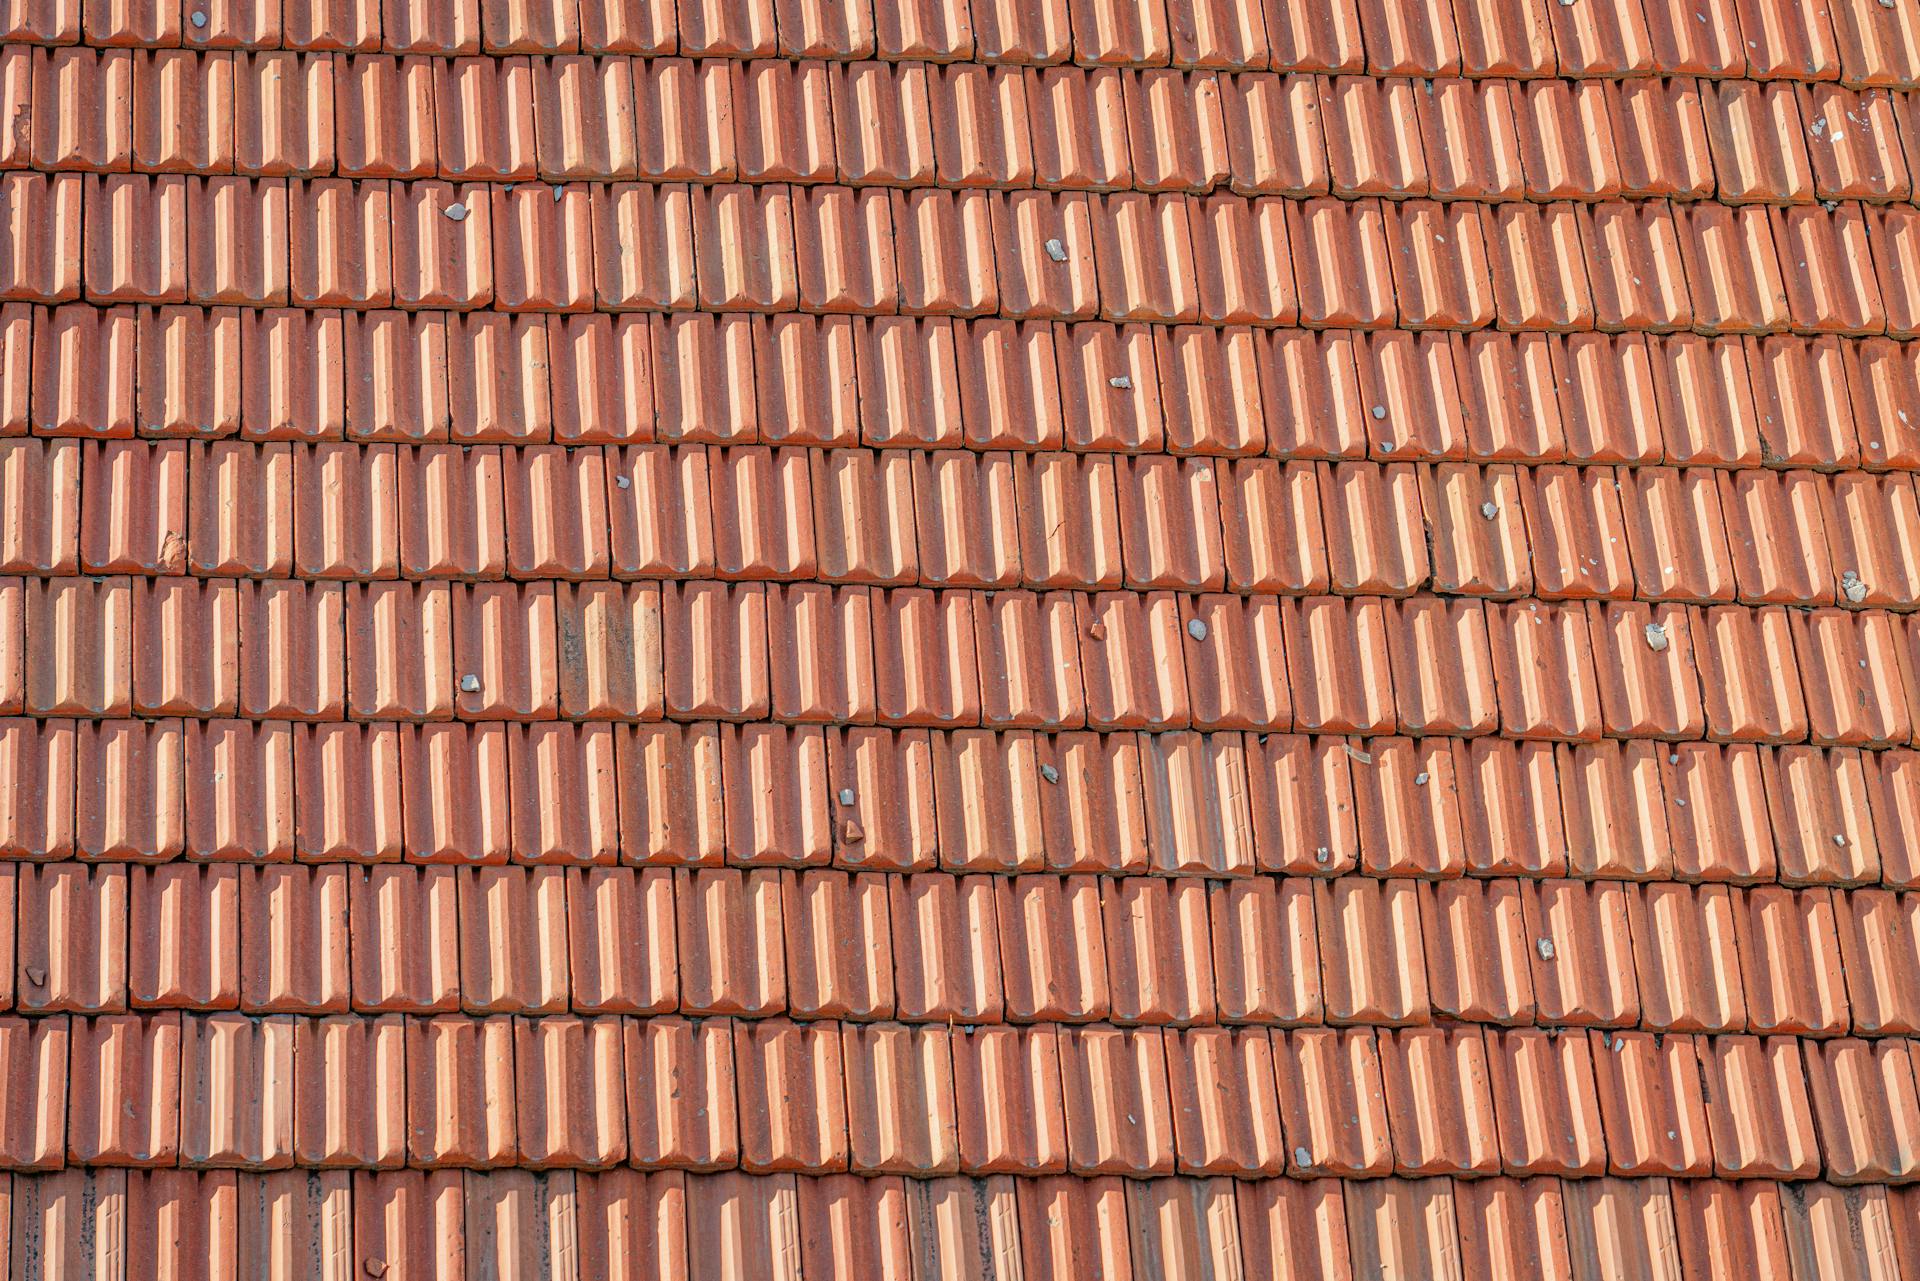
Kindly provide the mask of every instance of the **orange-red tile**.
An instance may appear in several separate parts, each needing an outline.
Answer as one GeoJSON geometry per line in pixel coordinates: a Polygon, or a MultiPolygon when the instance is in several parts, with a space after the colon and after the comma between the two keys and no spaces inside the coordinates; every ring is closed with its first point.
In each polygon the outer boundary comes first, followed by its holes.
{"type": "Polygon", "coordinates": [[[626,1072],[626,1108],[629,1157],[635,1165],[689,1169],[724,1168],[735,1164],[740,1156],[733,1034],[728,1020],[694,1022],[668,1017],[626,1021],[623,1031],[626,1072]]]}
{"type": "Polygon", "coordinates": [[[1545,1175],[1595,1175],[1605,1172],[1606,1148],[1595,1081],[1592,1049],[1588,1037],[1576,1031],[1564,1033],[1530,1029],[1486,1033],[1490,1086],[1493,1095],[1503,1164],[1509,1174],[1520,1176],[1545,1175]]]}

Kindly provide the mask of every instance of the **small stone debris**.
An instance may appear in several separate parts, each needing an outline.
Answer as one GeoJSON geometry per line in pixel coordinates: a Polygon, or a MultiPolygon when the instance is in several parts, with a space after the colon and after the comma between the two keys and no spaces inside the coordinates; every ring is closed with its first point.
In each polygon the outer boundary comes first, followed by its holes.
{"type": "Polygon", "coordinates": [[[1374,764],[1374,757],[1368,752],[1350,745],[1345,745],[1345,749],[1349,756],[1363,764],[1370,765],[1374,764]]]}
{"type": "Polygon", "coordinates": [[[1662,652],[1669,648],[1670,641],[1664,624],[1658,623],[1649,623],[1645,626],[1644,633],[1648,648],[1656,652],[1662,652]]]}
{"type": "Polygon", "coordinates": [[[856,795],[853,789],[849,788],[844,788],[839,791],[838,795],[839,803],[844,806],[852,806],[856,800],[856,795]]]}
{"type": "Polygon", "coordinates": [[[190,19],[191,24],[196,28],[205,28],[209,23],[208,15],[204,12],[196,11],[191,14],[190,19]]]}
{"type": "Polygon", "coordinates": [[[363,1269],[368,1276],[375,1277],[384,1276],[388,1270],[387,1262],[373,1258],[367,1258],[363,1263],[363,1269]]]}
{"type": "Polygon", "coordinates": [[[1068,256],[1064,245],[1059,238],[1049,238],[1044,244],[1045,252],[1052,261],[1057,263],[1066,261],[1068,256]]]}
{"type": "Polygon", "coordinates": [[[1059,780],[1058,770],[1050,764],[1041,764],[1040,773],[1044,781],[1050,784],[1057,784],[1059,780]]]}
{"type": "Polygon", "coordinates": [[[1330,863],[1331,857],[1329,848],[1325,846],[1321,846],[1316,849],[1315,856],[1315,860],[1316,864],[1324,866],[1330,863]]]}
{"type": "Polygon", "coordinates": [[[1134,387],[1130,376],[1122,374],[1110,377],[1108,381],[1109,386],[1118,390],[1130,390],[1134,387]]]}
{"type": "Polygon", "coordinates": [[[1425,771],[1418,772],[1413,781],[1416,786],[1425,786],[1429,781],[1430,777],[1429,773],[1425,771]]]}
{"type": "Polygon", "coordinates": [[[1376,420],[1384,420],[1387,416],[1387,409],[1382,405],[1373,405],[1370,410],[1372,417],[1376,420]]]}
{"type": "Polygon", "coordinates": [[[1207,639],[1208,633],[1207,625],[1203,620],[1196,618],[1189,621],[1187,625],[1187,632],[1195,641],[1203,641],[1207,639]]]}
{"type": "Polygon", "coordinates": [[[1300,1167],[1309,1167],[1313,1164],[1311,1152],[1305,1146],[1296,1146],[1293,1152],[1295,1164],[1300,1167]]]}
{"type": "Polygon", "coordinates": [[[1864,601],[1868,593],[1867,587],[1856,571],[1850,569],[1843,572],[1841,582],[1843,593],[1849,602],[1858,604],[1864,601]]]}
{"type": "Polygon", "coordinates": [[[625,489],[629,488],[631,483],[629,478],[624,475],[619,475],[614,479],[618,488],[625,489]]]}
{"type": "Polygon", "coordinates": [[[449,219],[457,222],[464,221],[468,215],[468,210],[464,204],[456,202],[448,206],[443,213],[449,219]]]}
{"type": "Polygon", "coordinates": [[[1103,642],[1106,638],[1106,629],[1103,623],[1095,622],[1088,625],[1087,634],[1090,639],[1096,642],[1103,642]]]}
{"type": "Polygon", "coordinates": [[[1536,950],[1542,959],[1550,961],[1554,959],[1555,953],[1555,947],[1551,939],[1546,937],[1540,937],[1536,943],[1536,950]]]}
{"type": "Polygon", "coordinates": [[[864,838],[864,833],[859,823],[852,819],[847,819],[843,826],[842,835],[844,844],[857,844],[862,842],[864,838]]]}
{"type": "Polygon", "coordinates": [[[1497,519],[1499,512],[1497,505],[1490,501],[1481,504],[1480,512],[1483,518],[1489,521],[1497,519]]]}
{"type": "Polygon", "coordinates": [[[564,193],[564,189],[559,186],[554,186],[551,190],[552,198],[555,203],[560,203],[563,199],[564,193]]]}
{"type": "Polygon", "coordinates": [[[1832,840],[1836,847],[1845,848],[1848,844],[1848,840],[1844,833],[1833,833],[1832,840]]]}
{"type": "Polygon", "coordinates": [[[461,676],[459,684],[460,690],[465,693],[476,693],[481,690],[481,682],[477,675],[468,673],[461,676]]]}

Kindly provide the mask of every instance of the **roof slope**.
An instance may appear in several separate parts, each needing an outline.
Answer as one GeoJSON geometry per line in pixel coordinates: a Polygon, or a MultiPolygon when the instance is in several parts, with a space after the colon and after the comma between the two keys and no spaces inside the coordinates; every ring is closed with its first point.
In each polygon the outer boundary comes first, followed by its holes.
{"type": "Polygon", "coordinates": [[[1920,498],[1920,9],[1910,0],[9,0],[0,16],[0,907],[0,1277],[478,1278],[1364,1278],[1920,1280],[1920,498]]]}

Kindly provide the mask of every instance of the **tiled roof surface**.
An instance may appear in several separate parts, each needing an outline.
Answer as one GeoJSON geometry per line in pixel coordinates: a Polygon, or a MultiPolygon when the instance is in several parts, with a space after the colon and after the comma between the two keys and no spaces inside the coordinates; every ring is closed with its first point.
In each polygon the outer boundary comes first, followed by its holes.
{"type": "Polygon", "coordinates": [[[0,996],[0,1279],[1173,1281],[1920,1281],[1920,0],[5,0],[0,3],[0,996]]]}

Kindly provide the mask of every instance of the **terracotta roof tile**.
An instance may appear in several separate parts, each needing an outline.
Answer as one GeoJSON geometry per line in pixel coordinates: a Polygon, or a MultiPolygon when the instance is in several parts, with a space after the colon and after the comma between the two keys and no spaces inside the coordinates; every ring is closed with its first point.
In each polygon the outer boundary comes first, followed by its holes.
{"type": "Polygon", "coordinates": [[[1420,201],[1394,203],[1387,211],[1387,227],[1397,289],[1402,301],[1402,322],[1410,328],[1473,328],[1492,323],[1495,304],[1488,282],[1482,223],[1476,211],[1464,204],[1443,205],[1420,201]]]}
{"type": "Polygon", "coordinates": [[[1376,200],[1351,202],[1321,199],[1289,206],[1289,232],[1299,284],[1301,322],[1313,326],[1366,328],[1390,325],[1395,313],[1390,277],[1390,253],[1385,238],[1383,211],[1376,200]]]}
{"type": "Polygon", "coordinates": [[[1531,973],[1519,886],[1515,881],[1467,879],[1436,882],[1421,889],[1422,925],[1427,951],[1425,961],[1430,996],[1435,1014],[1479,1022],[1510,1024],[1530,1019],[1534,1013],[1531,973]]]}
{"type": "Polygon", "coordinates": [[[654,1167],[698,1169],[732,1165],[740,1155],[735,1096],[735,1060],[731,1032],[726,1021],[692,1022],[674,1018],[627,1022],[623,1035],[629,1155],[654,1167]],[[714,1106],[702,1107],[691,1100],[710,1097],[714,1106]]]}
{"type": "Polygon", "coordinates": [[[1051,1026],[1027,1028],[1003,1027],[964,1031],[953,1038],[954,1076],[961,1156],[964,1167],[979,1172],[1065,1172],[1067,1139],[1061,1070],[1061,1034],[1051,1026]]]}
{"type": "MultiPolygon", "coordinates": [[[[1291,323],[1296,317],[1296,304],[1283,202],[1269,197],[1251,202],[1223,193],[1181,206],[1188,211],[1177,220],[1191,235],[1191,260],[1173,254],[1187,254],[1182,242],[1175,242],[1166,266],[1198,280],[1198,315],[1211,324],[1262,324],[1291,323]]],[[[1104,265],[1109,254],[1124,256],[1118,242],[1100,253],[1104,265]]],[[[1167,318],[1194,319],[1192,314],[1167,318]]]]}
{"type": "Polygon", "coordinates": [[[1914,1122],[1915,1098],[1906,1041],[1868,1041],[1848,1039],[1803,1043],[1807,1078],[1820,1131],[1828,1177],[1838,1183],[1853,1183],[1906,1178],[1911,1162],[1906,1136],[1914,1122]]]}
{"type": "Polygon", "coordinates": [[[1152,191],[1205,190],[1225,180],[1230,168],[1218,77],[1212,72],[1141,70],[1121,73],[1133,182],[1137,187],[1152,191]]]}
{"type": "Polygon", "coordinates": [[[1385,1174],[1392,1168],[1387,1113],[1374,1032],[1369,1028],[1349,1029],[1314,1028],[1272,1033],[1285,1131],[1291,1145],[1289,1171],[1295,1175],[1330,1174],[1346,1177],[1385,1174]]]}
{"type": "Polygon", "coordinates": [[[935,447],[959,444],[964,435],[952,390],[959,382],[953,323],[944,317],[923,319],[881,317],[857,322],[854,331],[863,443],[880,448],[935,447]],[[916,414],[915,405],[932,396],[943,409],[924,418],[916,414]]]}
{"type": "Polygon", "coordinates": [[[1201,1028],[1167,1034],[1167,1059],[1179,1164],[1183,1172],[1247,1175],[1278,1174],[1285,1169],[1286,1151],[1280,1123],[1271,1044],[1267,1033],[1256,1029],[1201,1028]]]}
{"type": "Polygon", "coordinates": [[[1320,120],[1320,93],[1316,77],[1299,74],[1281,76],[1258,72],[1218,75],[1229,181],[1236,192],[1296,195],[1328,191],[1330,179],[1320,120]]]}
{"type": "Polygon", "coordinates": [[[1008,872],[1039,869],[1044,860],[1044,832],[1039,811],[1033,739],[1025,733],[1003,736],[981,731],[961,731],[930,738],[936,798],[934,810],[940,859],[947,866],[963,871],[1008,872]]]}
{"type": "Polygon", "coordinates": [[[1380,1034],[1384,1078],[1396,1156],[1396,1173],[1409,1176],[1499,1172],[1500,1161],[1484,1043],[1477,1029],[1417,1028],[1380,1034]]]}
{"type": "Polygon", "coordinates": [[[842,1032],[847,1066],[852,1162],[856,1168],[921,1176],[950,1172],[958,1166],[959,1148],[949,1033],[943,1029],[912,1029],[896,1024],[877,1024],[865,1027],[845,1026],[842,1032]]]}
{"type": "Polygon", "coordinates": [[[1914,876],[1904,837],[1910,825],[1909,785],[1912,777],[1913,755],[1903,749],[1885,753],[1868,763],[1868,783],[1877,838],[1881,847],[1883,881],[1894,888],[1912,888],[1914,876]]]}
{"type": "Polygon", "coordinates": [[[1422,142],[1416,130],[1415,91],[1409,79],[1380,80],[1370,76],[1341,76],[1321,80],[1321,117],[1327,132],[1328,153],[1331,159],[1333,194],[1344,197],[1399,193],[1424,194],[1428,188],[1422,142]]]}
{"type": "Polygon", "coordinates": [[[1570,203],[1539,204],[1526,202],[1495,205],[1483,211],[1498,320],[1503,327],[1518,329],[1585,329],[1593,325],[1593,305],[1584,250],[1578,249],[1580,234],[1574,208],[1570,203]]]}
{"type": "Polygon", "coordinates": [[[1465,860],[1451,745],[1437,739],[1415,740],[1392,738],[1368,740],[1366,754],[1373,757],[1372,768],[1355,771],[1355,779],[1364,867],[1375,876],[1443,876],[1459,872],[1465,860]]]}
{"type": "Polygon", "coordinates": [[[1765,1181],[1682,1180],[1669,1185],[1682,1266],[1697,1272],[1714,1268],[1746,1267],[1759,1276],[1785,1275],[1784,1234],[1778,1185],[1765,1181]]]}
{"type": "Polygon", "coordinates": [[[1145,869],[1148,860],[1144,786],[1141,775],[1138,737],[1130,734],[1105,735],[1076,731],[1036,740],[1035,760],[1059,774],[1059,781],[1041,790],[1039,805],[1043,845],[1048,867],[1062,871],[1133,871],[1145,869]]]}
{"type": "Polygon", "coordinates": [[[737,726],[728,724],[721,726],[722,789],[737,797],[759,797],[759,805],[736,807],[726,827],[726,848],[741,864],[765,866],[804,866],[826,863],[831,851],[825,822],[826,747],[818,727],[791,728],[774,725],[737,726]]]}
{"type": "Polygon", "coordinates": [[[1523,1176],[1537,1174],[1593,1175],[1604,1171],[1605,1154],[1591,1045],[1585,1034],[1522,1029],[1486,1034],[1490,1080],[1498,1122],[1502,1160],[1508,1174],[1523,1176]]]}
{"type": "Polygon", "coordinates": [[[1488,633],[1504,731],[1510,736],[1526,738],[1597,739],[1600,729],[1599,686],[1587,684],[1592,678],[1592,641],[1586,614],[1573,605],[1531,603],[1494,605],[1487,610],[1488,633]]]}
{"type": "Polygon", "coordinates": [[[1162,397],[1163,423],[1168,450],[1176,454],[1244,455],[1260,452],[1266,445],[1265,405],[1258,370],[1260,351],[1255,329],[1236,327],[1223,331],[1200,326],[1179,326],[1154,337],[1162,397]]]}
{"type": "MultiPolygon", "coordinates": [[[[894,934],[897,1012],[904,1018],[915,1020],[950,1017],[992,1021],[1000,1018],[1002,1003],[994,882],[987,876],[956,877],[942,873],[918,872],[889,885],[889,912],[894,934]]],[[[956,1044],[956,1071],[960,1052],[956,1044]]]]}
{"type": "Polygon", "coordinates": [[[926,189],[891,194],[892,234],[896,260],[885,269],[899,271],[899,308],[910,313],[970,315],[992,312],[998,303],[998,286],[993,258],[990,197],[984,192],[926,189]]]}
{"type": "Polygon", "coordinates": [[[1662,779],[1668,802],[1667,827],[1674,844],[1675,874],[1690,879],[1747,882],[1769,879],[1777,873],[1772,830],[1762,792],[1764,772],[1758,750],[1748,745],[1701,744],[1678,745],[1661,760],[1662,779]]]}
{"type": "Polygon", "coordinates": [[[1597,742],[1559,745],[1556,749],[1567,823],[1570,869],[1578,875],[1608,878],[1649,879],[1671,873],[1670,843],[1664,827],[1665,814],[1654,744],[1603,739],[1597,742]]]}
{"type": "Polygon", "coordinates": [[[240,941],[240,1004],[243,1009],[262,1012],[339,1013],[348,1010],[351,974],[344,932],[336,928],[349,909],[349,870],[336,865],[319,867],[275,865],[240,871],[240,912],[243,919],[259,911],[269,915],[267,928],[244,933],[240,941]]]}
{"type": "Polygon", "coordinates": [[[1300,592],[1326,589],[1328,578],[1322,534],[1318,472],[1310,463],[1281,464],[1269,459],[1252,459],[1228,463],[1217,477],[1228,585],[1241,590],[1300,592]]]}
{"type": "Polygon", "coordinates": [[[1248,874],[1253,870],[1256,849],[1250,807],[1243,790],[1246,768],[1243,737],[1236,734],[1202,735],[1180,732],[1144,738],[1140,755],[1148,821],[1147,838],[1154,870],[1177,875],[1203,874],[1221,876],[1248,874]],[[1195,823],[1195,813],[1209,814],[1207,821],[1195,823]]]}
{"type": "Polygon", "coordinates": [[[1522,1179],[1496,1178],[1454,1183],[1454,1205],[1460,1233],[1461,1267],[1469,1274],[1507,1279],[1570,1276],[1563,1203],[1558,1181],[1548,1178],[1522,1179]]]}
{"type": "Polygon", "coordinates": [[[1742,74],[1748,66],[1735,0],[1658,0],[1643,6],[1657,68],[1664,72],[1715,77],[1742,74]]]}

